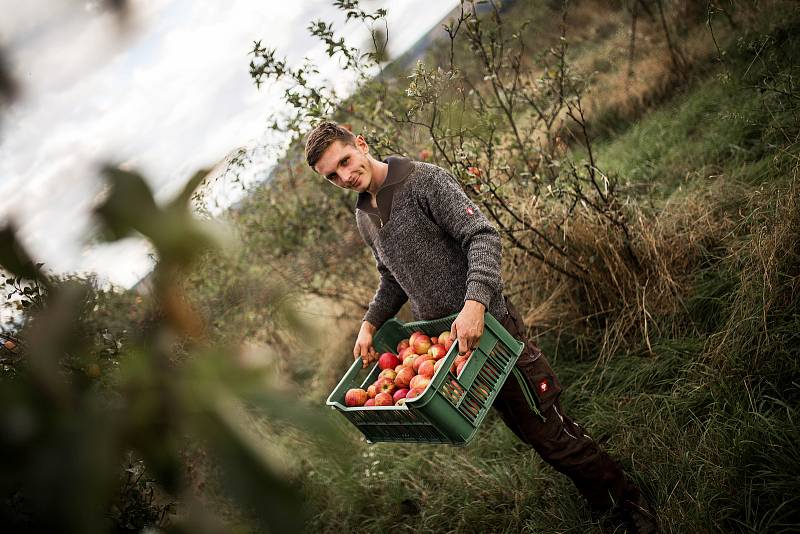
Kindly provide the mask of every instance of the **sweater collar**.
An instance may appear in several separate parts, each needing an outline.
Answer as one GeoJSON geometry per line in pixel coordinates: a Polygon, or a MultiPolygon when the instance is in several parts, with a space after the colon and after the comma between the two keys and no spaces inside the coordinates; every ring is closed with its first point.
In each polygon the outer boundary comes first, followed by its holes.
{"type": "Polygon", "coordinates": [[[371,202],[371,194],[368,192],[359,193],[356,205],[356,210],[361,210],[372,216],[379,217],[379,227],[388,222],[391,212],[393,197],[398,185],[402,184],[414,168],[413,161],[408,158],[397,156],[390,156],[383,161],[389,165],[386,179],[376,194],[377,209],[372,207],[371,202]]]}

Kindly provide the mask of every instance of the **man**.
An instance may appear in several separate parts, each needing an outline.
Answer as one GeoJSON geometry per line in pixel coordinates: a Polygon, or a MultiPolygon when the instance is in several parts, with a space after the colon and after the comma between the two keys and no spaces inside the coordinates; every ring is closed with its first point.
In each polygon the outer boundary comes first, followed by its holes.
{"type": "MultiPolygon", "coordinates": [[[[353,352],[355,358],[362,358],[364,366],[378,357],[371,340],[376,330],[409,300],[415,320],[430,320],[459,312],[451,328],[461,354],[476,346],[484,327],[484,312],[491,312],[515,338],[523,338],[524,324],[518,312],[503,295],[500,270],[501,244],[497,231],[464,192],[454,177],[438,166],[394,156],[380,161],[371,156],[365,139],[336,124],[323,121],[308,135],[305,153],[309,166],[336,186],[359,193],[355,211],[359,232],[374,254],[381,281],[363,319],[353,352]]],[[[499,393],[494,405],[503,420],[519,438],[533,447],[548,464],[570,477],[595,513],[611,511],[619,515],[631,532],[657,532],[655,517],[636,487],[617,464],[573,421],[564,414],[558,399],[561,387],[548,362],[535,345],[527,341],[517,364],[525,379],[509,378],[499,393]],[[538,406],[529,406],[523,389],[533,394],[538,406]]]]}

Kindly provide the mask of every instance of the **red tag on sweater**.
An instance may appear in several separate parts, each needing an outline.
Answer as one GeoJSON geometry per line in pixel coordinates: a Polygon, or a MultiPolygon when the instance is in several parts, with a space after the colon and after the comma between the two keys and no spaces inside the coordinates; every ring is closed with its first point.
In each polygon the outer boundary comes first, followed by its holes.
{"type": "Polygon", "coordinates": [[[473,215],[474,214],[474,210],[470,207],[467,207],[466,210],[469,215],[473,215]]]}

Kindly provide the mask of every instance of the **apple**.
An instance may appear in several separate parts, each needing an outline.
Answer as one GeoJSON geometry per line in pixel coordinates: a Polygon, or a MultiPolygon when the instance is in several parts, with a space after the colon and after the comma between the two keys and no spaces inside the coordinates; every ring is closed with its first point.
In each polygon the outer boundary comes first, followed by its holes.
{"type": "Polygon", "coordinates": [[[481,399],[485,401],[489,398],[490,392],[488,388],[482,385],[478,386],[473,390],[476,396],[481,399]]]}
{"type": "Polygon", "coordinates": [[[451,387],[458,393],[461,394],[463,393],[463,388],[460,383],[456,380],[452,379],[450,382],[451,387]]]}
{"type": "Polygon", "coordinates": [[[413,368],[414,361],[418,358],[418,355],[414,354],[407,356],[403,361],[403,366],[414,369],[413,368]]]}
{"type": "Polygon", "coordinates": [[[411,379],[415,376],[414,370],[410,367],[406,367],[404,366],[397,374],[394,380],[395,385],[400,388],[407,387],[410,383],[411,379]]]}
{"type": "Polygon", "coordinates": [[[373,398],[376,396],[377,392],[377,388],[375,384],[371,384],[367,389],[367,391],[369,398],[373,398]]]}
{"type": "Polygon", "coordinates": [[[349,407],[363,406],[368,399],[368,395],[366,391],[362,389],[358,388],[354,388],[347,391],[345,397],[345,404],[349,407]]]}
{"type": "Polygon", "coordinates": [[[419,376],[423,376],[429,378],[429,379],[433,377],[435,371],[434,368],[436,362],[433,360],[425,360],[419,367],[418,372],[419,376]]]}
{"type": "Polygon", "coordinates": [[[365,402],[364,407],[370,406],[374,406],[375,405],[375,401],[374,398],[370,398],[365,402]]]}
{"type": "Polygon", "coordinates": [[[465,360],[458,365],[456,369],[456,376],[459,377],[467,363],[467,361],[465,360]]]}
{"type": "Polygon", "coordinates": [[[397,352],[397,354],[401,354],[402,350],[410,346],[410,342],[408,338],[401,340],[398,344],[396,348],[397,352]]]}
{"type": "Polygon", "coordinates": [[[460,355],[455,358],[455,359],[451,367],[451,372],[456,373],[459,366],[465,362],[466,362],[467,358],[465,355],[460,355]]]}
{"type": "Polygon", "coordinates": [[[397,373],[404,368],[404,364],[403,366],[402,363],[398,365],[393,370],[397,373]]]}
{"type": "Polygon", "coordinates": [[[434,368],[434,375],[438,372],[439,368],[441,368],[443,365],[445,361],[445,359],[442,359],[435,361],[434,368]]]}
{"type": "Polygon", "coordinates": [[[376,389],[379,395],[382,393],[392,394],[396,388],[393,379],[385,378],[380,378],[376,384],[376,389]]]}
{"type": "Polygon", "coordinates": [[[431,346],[431,342],[429,337],[424,334],[420,334],[414,341],[411,346],[412,346],[417,354],[425,354],[431,346]]]}
{"type": "Polygon", "coordinates": [[[451,332],[449,331],[445,331],[440,334],[437,339],[439,344],[443,344],[447,350],[449,349],[453,342],[451,332]]]}
{"type": "Polygon", "coordinates": [[[444,389],[451,401],[456,402],[463,396],[464,391],[460,384],[455,380],[451,380],[447,388],[444,389]]]}
{"type": "Polygon", "coordinates": [[[393,395],[393,400],[395,403],[401,399],[404,399],[409,391],[409,389],[407,388],[401,388],[403,389],[398,389],[393,395]]]}
{"type": "Polygon", "coordinates": [[[378,378],[387,378],[393,382],[395,378],[397,373],[392,369],[385,369],[379,374],[378,378]]]}
{"type": "Polygon", "coordinates": [[[416,353],[413,348],[409,346],[404,349],[400,352],[399,357],[400,360],[403,361],[409,356],[411,355],[415,355],[416,353]]]}
{"type": "Polygon", "coordinates": [[[375,406],[390,406],[394,404],[393,396],[387,392],[385,393],[380,393],[374,398],[375,406]]]}
{"type": "Polygon", "coordinates": [[[410,400],[420,396],[424,390],[420,389],[415,389],[415,388],[410,390],[409,391],[406,395],[405,400],[410,400]]]}
{"type": "Polygon", "coordinates": [[[425,334],[421,331],[415,331],[410,335],[409,340],[409,345],[413,347],[414,342],[419,335],[423,335],[425,334]]]}
{"type": "Polygon", "coordinates": [[[425,361],[434,359],[432,355],[426,353],[417,356],[417,357],[413,362],[413,367],[414,371],[418,373],[420,365],[425,361]]]}
{"type": "Polygon", "coordinates": [[[419,153],[419,160],[423,161],[427,161],[431,157],[432,153],[429,149],[421,149],[419,153]]]}
{"type": "Polygon", "coordinates": [[[438,360],[445,357],[447,353],[447,350],[444,345],[440,344],[434,344],[428,349],[428,354],[431,354],[435,360],[438,360]]]}
{"type": "Polygon", "coordinates": [[[390,352],[385,352],[379,357],[378,362],[379,367],[383,370],[392,369],[397,366],[400,362],[398,356],[390,352]]]}
{"type": "Polygon", "coordinates": [[[427,387],[430,382],[430,378],[421,375],[417,375],[411,380],[410,385],[411,389],[416,389],[423,390],[427,387]]]}

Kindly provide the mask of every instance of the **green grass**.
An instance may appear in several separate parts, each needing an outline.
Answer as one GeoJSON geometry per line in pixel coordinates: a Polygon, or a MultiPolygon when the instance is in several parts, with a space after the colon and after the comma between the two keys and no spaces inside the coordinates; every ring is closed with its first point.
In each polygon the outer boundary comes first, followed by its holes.
{"type": "MultiPolygon", "coordinates": [[[[581,340],[542,338],[542,345],[551,356],[559,348],[553,365],[566,387],[562,399],[565,408],[627,469],[659,511],[664,532],[792,532],[800,528],[800,455],[798,422],[800,395],[800,268],[797,199],[797,146],[773,146],[775,124],[784,124],[792,109],[765,116],[763,96],[743,83],[723,83],[713,74],[642,119],[622,135],[598,147],[600,165],[637,184],[645,184],[655,196],[679,204],[707,191],[708,176],[725,174],[735,186],[714,208],[735,219],[734,229],[722,242],[710,243],[681,311],[653,319],[677,324],[684,335],[659,337],[633,344],[601,366],[580,359],[571,347],[581,340]]],[[[310,529],[328,533],[343,529],[452,532],[602,532],[612,528],[591,517],[573,486],[517,439],[493,414],[468,449],[384,444],[367,447],[352,427],[354,464],[351,473],[340,472],[324,459],[312,460],[314,476],[301,477],[316,517],[310,529]]]]}
{"type": "MultiPolygon", "coordinates": [[[[789,23],[774,30],[760,60],[753,63],[751,44],[763,36],[746,33],[727,50],[727,70],[721,66],[696,79],[632,124],[622,125],[615,136],[602,139],[595,148],[599,167],[620,177],[634,201],[648,202],[649,213],[701,206],[704,217],[726,221],[722,235],[710,235],[698,245],[701,257],[686,274],[688,291],[673,310],[653,310],[651,339],[634,339],[601,364],[585,358],[602,334],[562,333],[560,338],[545,335],[538,339],[565,387],[561,400],[565,409],[618,460],[657,508],[664,532],[788,532],[800,530],[800,430],[800,196],[797,135],[798,104],[753,87],[771,77],[796,76],[800,52],[797,24],[789,23]]],[[[590,515],[576,489],[513,435],[494,412],[488,416],[474,442],[465,448],[390,444],[366,445],[356,429],[332,412],[349,441],[346,450],[327,450],[302,442],[306,438],[283,436],[288,448],[301,458],[293,476],[304,491],[313,518],[308,531],[338,533],[346,530],[408,532],[611,532],[613,527],[590,515]]],[[[263,215],[270,207],[254,204],[250,214],[256,218],[251,261],[257,264],[261,247],[281,246],[302,264],[318,270],[320,265],[302,255],[310,242],[318,248],[338,236],[338,229],[317,228],[317,196],[295,205],[299,220],[284,222],[282,214],[263,215]]],[[[310,378],[318,362],[309,359],[294,380],[312,382],[315,393],[333,388],[330,361],[320,363],[327,375],[310,378]]],[[[359,273],[374,269],[369,257],[352,261],[359,273]]],[[[341,207],[330,199],[321,212],[341,207]]],[[[676,233],[684,232],[691,222],[676,226],[676,233]]]]}

